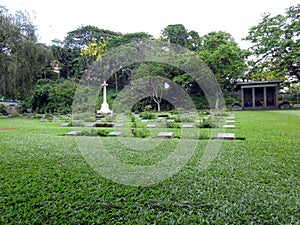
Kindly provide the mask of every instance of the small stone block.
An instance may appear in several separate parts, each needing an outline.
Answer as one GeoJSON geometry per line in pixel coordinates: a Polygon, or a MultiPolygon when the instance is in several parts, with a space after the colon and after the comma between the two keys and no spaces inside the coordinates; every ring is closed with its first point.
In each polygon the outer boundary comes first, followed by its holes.
{"type": "Polygon", "coordinates": [[[122,124],[115,124],[114,127],[124,127],[124,125],[122,124]]]}
{"type": "Polygon", "coordinates": [[[197,123],[201,123],[203,121],[201,120],[196,120],[193,122],[197,123]]]}
{"type": "Polygon", "coordinates": [[[157,126],[154,124],[149,124],[145,127],[148,128],[155,128],[157,126]]]}
{"type": "Polygon", "coordinates": [[[233,120],[226,120],[226,123],[235,123],[235,121],[233,120]]]}
{"type": "Polygon", "coordinates": [[[91,123],[89,124],[85,125],[88,127],[95,127],[95,123],[91,123]]]}
{"type": "Polygon", "coordinates": [[[159,138],[171,138],[169,139],[174,138],[174,133],[172,132],[159,132],[157,136],[159,138]]]}
{"type": "Polygon", "coordinates": [[[168,123],[173,123],[175,121],[172,119],[167,120],[168,123]]]}
{"type": "Polygon", "coordinates": [[[224,125],[223,128],[232,129],[236,128],[235,127],[235,125],[224,125]]]}
{"type": "Polygon", "coordinates": [[[107,135],[112,137],[116,136],[114,137],[120,136],[124,136],[123,133],[124,132],[118,132],[115,131],[111,132],[107,135]]]}
{"type": "Polygon", "coordinates": [[[193,128],[195,126],[191,125],[183,125],[182,128],[193,128]]]}
{"type": "Polygon", "coordinates": [[[64,127],[68,127],[70,125],[68,124],[64,123],[66,124],[62,124],[59,126],[64,127]]]}
{"type": "Polygon", "coordinates": [[[147,123],[149,121],[146,119],[142,119],[141,122],[143,123],[147,123]]]}
{"type": "Polygon", "coordinates": [[[71,131],[67,133],[66,136],[75,136],[80,132],[78,131],[71,131]]]}
{"type": "Polygon", "coordinates": [[[217,139],[230,140],[234,140],[235,138],[235,134],[233,133],[218,133],[217,139]]]}

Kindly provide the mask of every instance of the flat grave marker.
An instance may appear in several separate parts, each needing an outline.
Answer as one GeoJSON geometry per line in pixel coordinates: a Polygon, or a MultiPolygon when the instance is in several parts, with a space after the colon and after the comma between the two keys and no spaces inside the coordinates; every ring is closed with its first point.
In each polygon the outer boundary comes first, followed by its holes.
{"type": "Polygon", "coordinates": [[[114,127],[124,127],[124,125],[122,124],[115,124],[114,127]]]}
{"type": "Polygon", "coordinates": [[[66,136],[75,136],[81,132],[78,131],[71,131],[67,133],[66,132],[66,136]]]}
{"type": "Polygon", "coordinates": [[[217,138],[217,139],[228,140],[234,140],[235,138],[235,134],[233,133],[218,133],[217,138]]]}
{"type": "Polygon", "coordinates": [[[146,128],[155,128],[156,126],[156,124],[150,124],[146,125],[146,128]]]}
{"type": "Polygon", "coordinates": [[[157,138],[170,138],[170,139],[174,138],[174,133],[172,132],[159,132],[157,136],[157,138]]]}
{"type": "Polygon", "coordinates": [[[234,129],[235,127],[235,125],[223,125],[223,128],[230,129],[234,129]]]}
{"type": "Polygon", "coordinates": [[[167,122],[169,123],[173,123],[175,121],[172,119],[168,119],[167,122]]]}
{"type": "Polygon", "coordinates": [[[195,126],[188,124],[184,124],[186,125],[182,125],[182,128],[193,128],[195,126]]]}
{"type": "Polygon", "coordinates": [[[108,135],[108,136],[113,137],[119,137],[124,136],[123,132],[112,131],[114,132],[110,132],[108,135]]]}

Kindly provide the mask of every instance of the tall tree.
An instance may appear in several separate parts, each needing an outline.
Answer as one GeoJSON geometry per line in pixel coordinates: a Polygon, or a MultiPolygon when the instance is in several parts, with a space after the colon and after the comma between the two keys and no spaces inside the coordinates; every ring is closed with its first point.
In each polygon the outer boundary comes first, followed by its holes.
{"type": "Polygon", "coordinates": [[[263,78],[271,74],[273,79],[282,79],[285,75],[292,76],[296,76],[300,79],[300,4],[287,8],[284,15],[280,14],[272,17],[270,13],[265,13],[258,25],[251,27],[245,40],[251,41],[252,45],[249,50],[253,60],[250,60],[250,73],[252,77],[256,77],[256,79],[263,78]]]}
{"type": "Polygon", "coordinates": [[[234,40],[232,36],[226,32],[220,31],[218,32],[210,32],[204,36],[202,45],[199,48],[198,53],[203,60],[209,67],[215,75],[223,90],[230,90],[234,85],[237,79],[243,77],[246,70],[246,66],[244,57],[246,52],[242,50],[234,40]]]}
{"type": "Polygon", "coordinates": [[[167,41],[174,44],[178,44],[182,46],[187,46],[189,34],[186,28],[181,24],[175,24],[173,25],[168,25],[162,32],[161,36],[162,40],[167,41]]]}
{"type": "Polygon", "coordinates": [[[2,7],[0,10],[0,81],[0,92],[4,97],[12,99],[25,99],[29,94],[34,85],[37,76],[43,73],[44,68],[48,63],[48,55],[49,53],[46,46],[41,44],[36,44],[37,38],[35,32],[35,26],[31,23],[29,15],[22,12],[18,12],[14,15],[8,14],[6,10],[2,7]]]}

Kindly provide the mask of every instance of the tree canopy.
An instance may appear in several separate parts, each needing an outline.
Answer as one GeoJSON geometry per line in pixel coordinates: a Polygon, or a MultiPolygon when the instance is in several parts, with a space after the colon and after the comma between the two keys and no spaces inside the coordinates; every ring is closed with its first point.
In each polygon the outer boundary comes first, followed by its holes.
{"type": "Polygon", "coordinates": [[[265,13],[258,25],[251,27],[247,36],[245,39],[251,42],[250,53],[251,58],[249,61],[250,76],[258,79],[260,78],[283,79],[284,75],[292,76],[296,76],[299,80],[300,76],[300,22],[300,4],[292,6],[287,9],[284,15],[280,14],[272,17],[270,13],[265,13]]]}
{"type": "MultiPolygon", "coordinates": [[[[287,85],[292,92],[294,86],[299,84],[300,72],[299,66],[300,62],[300,4],[287,8],[284,14],[273,16],[266,12],[258,24],[250,28],[248,35],[244,38],[252,44],[248,50],[241,49],[231,34],[225,31],[213,31],[206,34],[200,34],[194,30],[187,30],[183,24],[171,24],[162,29],[161,36],[156,38],[145,32],[123,33],[104,29],[89,25],[80,27],[75,30],[68,32],[64,40],[53,40],[52,45],[48,46],[37,42],[36,28],[30,19],[30,14],[18,12],[13,15],[8,13],[4,6],[0,6],[0,97],[6,99],[25,100],[30,107],[40,112],[59,110],[66,112],[70,111],[70,100],[79,81],[84,74],[87,82],[92,82],[94,78],[85,73],[91,64],[99,61],[109,53],[112,58],[105,67],[106,72],[111,75],[107,92],[116,94],[123,88],[127,86],[136,76],[144,76],[146,72],[151,77],[161,77],[173,82],[195,98],[199,98],[205,94],[191,75],[174,66],[162,63],[158,61],[135,63],[123,67],[122,59],[131,58],[130,54],[138,54],[139,49],[118,48],[131,43],[142,43],[148,40],[161,41],[166,52],[173,45],[181,46],[200,57],[208,66],[221,86],[223,92],[229,93],[240,79],[249,78],[253,80],[270,79],[290,80],[285,77],[293,78],[294,85],[287,85]],[[115,49],[122,49],[119,51],[112,51],[115,49]],[[119,60],[114,62],[114,57],[119,60]]],[[[189,55],[174,54],[174,59],[180,65],[188,62],[189,55]]],[[[144,102],[149,104],[149,98],[144,102]]]]}

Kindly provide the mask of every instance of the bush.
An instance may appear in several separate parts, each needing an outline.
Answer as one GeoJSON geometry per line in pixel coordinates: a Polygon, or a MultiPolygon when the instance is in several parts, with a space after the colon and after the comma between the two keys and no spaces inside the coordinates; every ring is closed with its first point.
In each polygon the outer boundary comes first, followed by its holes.
{"type": "Polygon", "coordinates": [[[148,130],[144,128],[140,129],[136,129],[132,128],[131,130],[133,135],[136,137],[143,138],[145,138],[151,135],[151,132],[148,130]]]}
{"type": "Polygon", "coordinates": [[[99,134],[97,130],[93,129],[89,130],[84,130],[80,131],[79,135],[82,136],[98,136],[99,134]]]}
{"type": "Polygon", "coordinates": [[[70,122],[69,126],[72,127],[84,127],[84,124],[82,122],[78,121],[74,121],[70,122]]]}
{"type": "Polygon", "coordinates": [[[7,110],[6,112],[7,107],[5,105],[1,104],[0,105],[0,113],[3,115],[7,115],[7,110]]]}
{"type": "Polygon", "coordinates": [[[216,126],[210,118],[206,120],[203,120],[203,122],[199,124],[197,124],[197,127],[200,128],[216,128],[216,126]]]}
{"type": "Polygon", "coordinates": [[[108,130],[100,129],[102,130],[98,130],[98,135],[101,136],[106,137],[108,135],[109,131],[108,130]]]}
{"type": "Polygon", "coordinates": [[[167,122],[166,125],[167,128],[180,128],[180,125],[178,123],[172,122],[167,122]]]}
{"type": "Polygon", "coordinates": [[[155,119],[156,118],[156,114],[149,112],[142,112],[141,114],[140,112],[140,117],[143,119],[155,119]]]}

